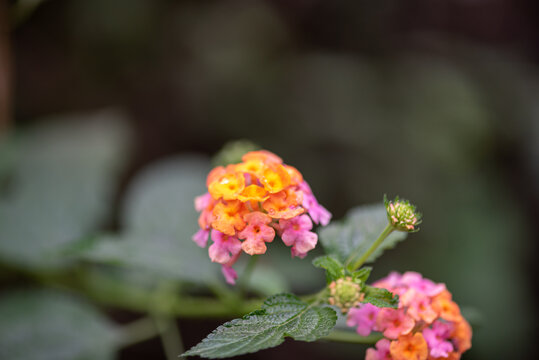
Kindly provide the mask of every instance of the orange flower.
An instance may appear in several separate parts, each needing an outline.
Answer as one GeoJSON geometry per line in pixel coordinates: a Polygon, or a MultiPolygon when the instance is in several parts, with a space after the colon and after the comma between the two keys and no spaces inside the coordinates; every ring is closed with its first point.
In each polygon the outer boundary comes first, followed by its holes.
{"type": "Polygon", "coordinates": [[[238,195],[238,199],[243,202],[251,201],[262,202],[268,199],[269,197],[267,191],[263,188],[259,186],[255,185],[249,185],[243,190],[241,194],[238,195]]]}
{"type": "Polygon", "coordinates": [[[215,206],[213,210],[214,219],[211,225],[213,228],[227,235],[234,236],[236,232],[244,229],[246,225],[243,219],[243,215],[248,212],[244,204],[237,200],[225,202],[219,201],[215,206]]]}
{"type": "Polygon", "coordinates": [[[456,323],[455,322],[455,327],[451,336],[455,343],[457,349],[460,354],[471,348],[471,343],[472,331],[471,327],[467,321],[463,317],[462,320],[456,323]]]}
{"type": "Polygon", "coordinates": [[[222,166],[218,166],[211,170],[207,177],[206,182],[206,186],[209,187],[211,183],[218,180],[222,175],[226,174],[226,171],[224,167],[222,166]]]}
{"type": "Polygon", "coordinates": [[[446,293],[442,293],[434,298],[432,302],[432,309],[439,314],[439,317],[445,320],[450,321],[461,321],[462,317],[459,306],[448,298],[446,293]]]}
{"type": "Polygon", "coordinates": [[[390,354],[394,360],[426,360],[428,356],[428,348],[427,343],[421,333],[415,333],[414,335],[408,334],[410,335],[401,336],[395,341],[391,342],[390,347],[390,354]]]}
{"type": "Polygon", "coordinates": [[[287,165],[284,165],[285,170],[286,170],[290,177],[292,186],[293,185],[298,185],[303,182],[303,178],[302,175],[295,167],[287,165]]]}
{"type": "Polygon", "coordinates": [[[225,200],[233,200],[237,199],[238,195],[244,190],[245,186],[245,179],[243,173],[227,173],[219,177],[209,185],[209,192],[214,199],[218,199],[222,197],[225,200]]]}
{"type": "Polygon", "coordinates": [[[311,217],[315,223],[325,225],[329,222],[331,214],[317,202],[309,186],[297,169],[291,166],[283,164],[282,159],[269,151],[262,150],[246,153],[242,158],[242,163],[230,164],[225,167],[219,166],[210,171],[206,180],[208,192],[195,199],[195,209],[201,213],[198,221],[201,229],[192,237],[198,246],[205,246],[210,234],[215,243],[210,246],[210,258],[224,265],[223,272],[228,282],[233,282],[235,273],[231,267],[242,251],[250,255],[266,253],[266,244],[274,240],[276,230],[287,246],[292,246],[291,251],[293,256],[304,257],[316,244],[318,239],[316,234],[309,231],[312,226],[311,217]],[[279,221],[287,221],[293,224],[300,222],[310,224],[309,229],[298,229],[293,225],[283,229],[279,221]],[[228,244],[228,238],[237,240],[234,246],[240,244],[241,250],[234,247],[234,254],[216,243],[228,244]]]}
{"type": "Polygon", "coordinates": [[[263,203],[263,209],[267,211],[269,216],[273,218],[282,219],[290,219],[298,215],[302,214],[305,210],[300,206],[301,200],[301,195],[297,193],[292,189],[288,189],[272,195],[263,203]]]}
{"type": "Polygon", "coordinates": [[[243,163],[237,164],[236,167],[236,171],[248,173],[253,175],[256,177],[261,177],[266,167],[265,163],[262,160],[258,159],[252,159],[243,163]]]}
{"type": "Polygon", "coordinates": [[[262,184],[266,190],[270,193],[276,193],[288,187],[291,183],[290,175],[282,164],[272,164],[263,171],[262,175],[259,179],[262,184]]]}

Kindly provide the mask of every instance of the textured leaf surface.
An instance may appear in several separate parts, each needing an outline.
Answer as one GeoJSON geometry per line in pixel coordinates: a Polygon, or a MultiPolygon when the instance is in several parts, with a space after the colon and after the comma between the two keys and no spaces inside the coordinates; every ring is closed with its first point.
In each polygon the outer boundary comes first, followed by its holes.
{"type": "Polygon", "coordinates": [[[10,182],[0,202],[0,260],[14,265],[36,268],[60,267],[66,260],[59,255],[60,249],[96,228],[104,219],[110,207],[118,173],[124,161],[128,143],[128,133],[120,114],[109,110],[89,115],[69,117],[65,119],[51,119],[43,125],[30,129],[13,142],[12,147],[2,147],[2,151],[8,151],[8,161],[3,163],[9,167],[1,170],[8,173],[10,182]]]}
{"type": "MultiPolygon", "coordinates": [[[[387,219],[385,207],[382,204],[378,205],[372,205],[362,206],[352,209],[344,220],[340,222],[335,222],[326,227],[320,228],[319,233],[321,242],[328,254],[333,254],[343,262],[356,248],[360,248],[360,253],[365,253],[375,241],[387,225],[387,219]]],[[[389,235],[367,260],[367,262],[373,262],[387,249],[395,247],[396,243],[405,239],[408,233],[394,231],[389,235]]]]}
{"type": "Polygon", "coordinates": [[[363,301],[365,303],[370,303],[378,307],[384,307],[397,308],[399,303],[399,299],[398,295],[396,295],[387,290],[382,288],[378,288],[370,286],[365,286],[365,297],[363,301]]]}
{"type": "Polygon", "coordinates": [[[119,338],[115,330],[107,320],[90,305],[79,301],[73,298],[56,293],[47,291],[33,290],[35,291],[21,291],[4,295],[0,302],[0,358],[14,360],[54,360],[113,359],[119,338]]]}
{"type": "Polygon", "coordinates": [[[317,257],[312,262],[314,266],[325,269],[326,271],[326,275],[328,283],[337,279],[344,277],[344,269],[343,265],[339,260],[334,257],[330,255],[325,256],[317,257]]]}
{"type": "Polygon", "coordinates": [[[251,313],[240,319],[235,319],[220,326],[197,345],[182,355],[189,356],[197,355],[208,358],[222,358],[255,352],[259,350],[276,346],[282,343],[285,337],[289,336],[296,340],[307,341],[313,341],[328,335],[335,325],[337,318],[336,312],[332,308],[321,306],[312,306],[289,294],[279,294],[267,299],[260,310],[251,313]]]}

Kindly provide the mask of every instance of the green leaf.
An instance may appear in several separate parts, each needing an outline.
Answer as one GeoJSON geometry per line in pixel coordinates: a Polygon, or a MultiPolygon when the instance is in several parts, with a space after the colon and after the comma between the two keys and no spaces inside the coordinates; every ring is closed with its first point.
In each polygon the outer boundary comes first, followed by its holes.
{"type": "Polygon", "coordinates": [[[15,360],[35,360],[113,359],[120,340],[119,335],[108,321],[93,306],[70,297],[50,291],[37,290],[15,292],[6,294],[0,301],[0,358],[15,360]]]}
{"type": "Polygon", "coordinates": [[[370,303],[378,307],[382,307],[397,308],[399,303],[399,296],[392,293],[386,289],[369,286],[365,286],[364,293],[365,291],[365,297],[362,303],[370,303]]]}
{"type": "Polygon", "coordinates": [[[371,273],[372,269],[372,267],[364,267],[352,273],[352,276],[354,280],[359,280],[364,284],[365,284],[369,277],[371,273]]]}
{"type": "Polygon", "coordinates": [[[51,119],[36,127],[29,129],[13,141],[12,154],[4,155],[10,158],[7,170],[10,182],[0,201],[0,261],[16,266],[40,269],[62,267],[67,261],[60,253],[62,248],[92,231],[104,221],[111,207],[117,178],[124,162],[128,143],[128,133],[121,115],[111,111],[104,111],[95,114],[80,116],[71,116],[64,119],[51,119]]]}
{"type": "MultiPolygon", "coordinates": [[[[321,242],[327,253],[335,255],[340,261],[344,262],[347,258],[355,249],[359,248],[361,253],[366,252],[382,232],[387,224],[387,219],[385,207],[382,204],[362,206],[352,209],[344,220],[340,222],[334,222],[328,226],[319,229],[319,235],[321,242]]],[[[392,232],[366,261],[373,262],[382,254],[384,250],[394,248],[396,243],[403,240],[407,237],[407,233],[401,232],[392,232]]]]}
{"type": "Polygon", "coordinates": [[[343,264],[337,259],[333,256],[329,255],[319,257],[315,258],[311,263],[316,267],[322,268],[326,270],[326,274],[327,282],[329,283],[345,276],[343,264]]]}
{"type": "Polygon", "coordinates": [[[203,281],[209,282],[216,279],[219,268],[208,259],[207,249],[200,249],[190,238],[197,230],[197,214],[193,205],[194,198],[205,191],[205,177],[209,169],[209,160],[203,156],[186,155],[158,163],[145,170],[136,178],[128,189],[124,206],[123,222],[125,229],[123,235],[103,236],[85,242],[78,253],[83,259],[114,264],[135,269],[143,269],[165,278],[196,282],[203,281]]]}
{"type": "Polygon", "coordinates": [[[191,237],[198,229],[198,215],[194,208],[194,198],[206,192],[205,183],[206,176],[210,169],[209,159],[204,156],[192,154],[174,157],[157,163],[150,166],[137,175],[129,187],[122,208],[122,222],[126,233],[141,235],[165,235],[174,236],[180,244],[193,245],[191,237]]]}
{"type": "MultiPolygon", "coordinates": [[[[250,290],[262,296],[270,296],[270,295],[282,292],[290,291],[290,287],[288,283],[288,279],[281,269],[273,267],[268,264],[259,262],[253,270],[250,277],[247,285],[250,290]]],[[[243,273],[238,266],[240,279],[243,273]]]]}
{"type": "Polygon", "coordinates": [[[324,306],[310,305],[290,294],[279,294],[268,298],[264,303],[261,309],[251,313],[240,319],[235,319],[220,326],[198,344],[181,356],[192,356],[196,355],[208,358],[222,358],[255,352],[259,350],[277,346],[282,343],[287,336],[299,341],[313,341],[328,335],[335,325],[337,318],[336,312],[331,308],[324,306]]]}

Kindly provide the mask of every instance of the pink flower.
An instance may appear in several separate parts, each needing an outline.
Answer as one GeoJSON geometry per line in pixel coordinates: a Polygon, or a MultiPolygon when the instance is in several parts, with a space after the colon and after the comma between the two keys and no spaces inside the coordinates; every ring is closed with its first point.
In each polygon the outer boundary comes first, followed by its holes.
{"type": "Polygon", "coordinates": [[[407,307],[408,309],[407,314],[411,316],[415,321],[419,321],[423,320],[428,324],[432,323],[438,316],[438,314],[432,307],[432,298],[412,288],[409,288],[405,293],[400,296],[400,301],[403,307],[407,307]]]}
{"type": "Polygon", "coordinates": [[[449,323],[445,323],[440,321],[433,322],[432,328],[425,328],[423,331],[423,335],[427,343],[430,350],[430,355],[435,358],[442,357],[448,357],[449,353],[455,350],[451,342],[447,341],[449,338],[453,330],[453,328],[449,323]]]}
{"type": "Polygon", "coordinates": [[[373,286],[380,288],[384,288],[393,291],[389,289],[395,289],[400,283],[402,276],[402,275],[397,272],[391,272],[388,276],[377,281],[373,283],[373,286]]]}
{"type": "Polygon", "coordinates": [[[288,246],[292,246],[291,253],[292,251],[292,256],[305,257],[308,251],[312,250],[316,246],[318,238],[316,234],[310,231],[313,225],[311,219],[306,215],[302,215],[288,220],[283,219],[279,220],[279,227],[281,231],[281,237],[284,243],[288,246]]]}
{"type": "Polygon", "coordinates": [[[372,348],[367,349],[366,356],[365,360],[390,360],[392,359],[390,353],[390,341],[386,339],[380,339],[376,344],[376,350],[372,348]]]}
{"type": "Polygon", "coordinates": [[[238,237],[246,240],[241,244],[241,248],[250,255],[259,254],[264,254],[266,251],[266,247],[265,242],[272,242],[275,236],[275,231],[272,227],[267,225],[273,221],[269,216],[261,212],[251,212],[244,215],[244,220],[248,224],[245,229],[238,233],[238,237]]]}
{"type": "Polygon", "coordinates": [[[194,201],[196,211],[199,212],[203,211],[211,205],[213,200],[209,192],[204,194],[196,197],[194,201]]]}
{"type": "Polygon", "coordinates": [[[331,213],[321,205],[319,204],[310,187],[306,181],[304,181],[298,185],[303,193],[303,200],[302,205],[307,211],[315,223],[325,226],[330,222],[331,217],[331,213]]]}
{"type": "Polygon", "coordinates": [[[400,308],[399,309],[383,308],[378,312],[376,324],[379,330],[383,332],[384,336],[391,339],[397,339],[399,335],[406,335],[414,328],[415,322],[410,316],[406,315],[404,309],[400,308]]]}
{"type": "Polygon", "coordinates": [[[361,304],[359,308],[352,308],[349,312],[347,321],[347,325],[351,327],[357,326],[356,330],[359,335],[363,336],[367,336],[375,329],[376,323],[376,318],[378,313],[380,309],[377,307],[369,303],[361,304]]]}
{"type": "Polygon", "coordinates": [[[204,229],[200,229],[199,231],[192,236],[192,240],[200,247],[204,248],[206,246],[208,239],[209,235],[209,231],[204,229]]]}
{"type": "Polygon", "coordinates": [[[437,284],[430,280],[422,277],[422,275],[416,272],[407,272],[402,275],[401,280],[402,284],[415,289],[420,292],[426,295],[431,297],[436,295],[440,293],[446,289],[445,284],[441,283],[437,284]]]}
{"type": "Polygon", "coordinates": [[[235,285],[235,280],[236,280],[238,276],[235,270],[231,267],[226,265],[222,265],[221,268],[222,273],[224,276],[227,283],[231,285],[235,285]]]}
{"type": "Polygon", "coordinates": [[[236,237],[227,235],[220,232],[216,230],[211,230],[211,239],[213,240],[213,244],[209,248],[209,256],[212,262],[216,262],[222,264],[228,264],[233,259],[237,257],[241,251],[242,247],[241,243],[236,237]]]}

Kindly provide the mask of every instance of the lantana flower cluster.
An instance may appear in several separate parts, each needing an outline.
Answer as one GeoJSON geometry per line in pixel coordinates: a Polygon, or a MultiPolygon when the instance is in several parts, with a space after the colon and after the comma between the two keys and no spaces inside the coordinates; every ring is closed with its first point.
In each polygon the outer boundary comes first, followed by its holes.
{"type": "Polygon", "coordinates": [[[459,306],[452,300],[452,296],[445,286],[424,278],[417,272],[407,272],[403,274],[392,272],[389,276],[378,281],[373,286],[386,289],[399,295],[400,299],[398,308],[379,308],[370,304],[362,304],[358,307],[350,309],[347,320],[347,326],[356,327],[357,333],[363,336],[367,336],[373,331],[382,332],[384,337],[375,344],[376,348],[367,349],[366,360],[437,360],[446,359],[455,360],[460,359],[462,353],[470,348],[472,332],[470,325],[461,314],[459,306]]]}
{"type": "Polygon", "coordinates": [[[205,247],[210,236],[213,242],[209,247],[209,256],[212,262],[222,264],[222,271],[228,283],[234,284],[237,275],[232,265],[236,262],[242,251],[250,255],[264,254],[267,250],[266,243],[272,242],[278,234],[285,244],[291,247],[292,256],[303,257],[316,246],[318,238],[316,233],[312,232],[313,222],[325,226],[330,222],[331,214],[318,203],[309,186],[297,169],[284,163],[278,156],[268,151],[261,150],[247,153],[243,156],[241,163],[216,167],[208,174],[206,184],[209,192],[195,199],[195,209],[200,212],[199,221],[200,230],[193,236],[193,240],[201,247],[205,247]]]}

